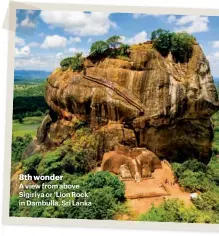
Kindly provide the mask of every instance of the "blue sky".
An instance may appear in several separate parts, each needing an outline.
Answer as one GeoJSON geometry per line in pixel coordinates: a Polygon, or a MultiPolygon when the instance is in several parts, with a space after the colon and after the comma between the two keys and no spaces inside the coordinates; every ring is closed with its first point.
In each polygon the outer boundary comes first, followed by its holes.
{"type": "Polygon", "coordinates": [[[84,55],[88,55],[91,44],[98,40],[104,40],[113,35],[117,35],[122,36],[122,41],[129,44],[140,43],[149,40],[151,32],[156,29],[161,28],[176,32],[185,31],[194,35],[202,47],[204,52],[210,63],[213,76],[219,77],[219,16],[190,16],[168,15],[153,15],[139,14],[121,13],[91,12],[53,11],[17,10],[15,55],[16,53],[15,64],[16,69],[25,69],[44,70],[51,71],[58,67],[60,60],[68,56],[71,56],[78,52],[83,52],[84,55]]]}

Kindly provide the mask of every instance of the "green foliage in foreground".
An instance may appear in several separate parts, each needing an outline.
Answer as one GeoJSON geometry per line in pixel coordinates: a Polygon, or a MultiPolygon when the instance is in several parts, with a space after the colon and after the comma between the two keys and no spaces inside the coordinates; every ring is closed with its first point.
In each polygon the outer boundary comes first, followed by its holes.
{"type": "MultiPolygon", "coordinates": [[[[18,205],[18,196],[12,196],[10,200],[10,216],[31,217],[63,218],[78,219],[112,219],[124,209],[123,203],[124,197],[125,188],[123,183],[119,181],[118,177],[113,175],[108,172],[98,172],[96,173],[90,173],[87,175],[80,177],[75,177],[74,175],[64,174],[64,181],[53,181],[46,183],[52,185],[63,184],[80,185],[79,189],[74,190],[75,192],[80,193],[86,192],[89,193],[89,197],[81,197],[59,198],[54,197],[50,198],[44,198],[44,201],[56,200],[59,202],[59,206],[22,206],[24,207],[18,205]],[[69,200],[76,202],[92,202],[91,206],[82,205],[78,206],[64,206],[63,202],[69,200]]],[[[45,190],[39,190],[38,193],[53,193],[55,189],[45,190]]],[[[64,193],[68,193],[72,191],[67,190],[63,189],[57,191],[64,193]]],[[[31,199],[34,201],[39,201],[39,199],[31,199]]]]}
{"type": "Polygon", "coordinates": [[[175,61],[177,62],[184,63],[189,62],[187,61],[191,58],[193,51],[193,45],[195,40],[194,36],[187,34],[189,33],[183,32],[179,33],[171,32],[162,29],[158,29],[158,30],[152,32],[151,37],[152,42],[153,40],[153,45],[155,49],[161,53],[161,55],[166,56],[171,52],[175,61]]]}
{"type": "Polygon", "coordinates": [[[216,214],[215,214],[211,212],[205,213],[207,212],[202,212],[194,207],[190,207],[188,208],[184,205],[185,204],[177,199],[173,199],[171,200],[167,200],[164,202],[159,205],[161,206],[155,207],[153,206],[150,211],[146,213],[141,215],[139,218],[140,221],[144,221],[163,222],[174,222],[193,223],[219,223],[219,219],[216,214]]]}
{"type": "Polygon", "coordinates": [[[28,157],[28,159],[24,161],[24,171],[27,173],[31,172],[40,175],[51,175],[53,174],[60,175],[64,172],[77,175],[82,175],[87,173],[95,168],[98,164],[99,156],[101,152],[102,148],[102,140],[99,134],[93,134],[89,128],[84,127],[79,129],[75,133],[75,140],[73,141],[70,139],[65,141],[64,144],[59,147],[53,151],[46,152],[42,158],[39,156],[35,155],[28,157]]]}
{"type": "Polygon", "coordinates": [[[213,157],[211,161],[208,165],[206,165],[200,162],[195,159],[189,160],[181,164],[177,163],[173,163],[172,167],[175,174],[181,186],[185,188],[185,190],[189,191],[190,192],[199,191],[204,192],[209,191],[213,191],[218,188],[219,188],[219,159],[215,157],[213,157]]]}
{"type": "Polygon", "coordinates": [[[208,165],[201,163],[194,159],[189,160],[181,164],[177,163],[172,163],[173,170],[178,181],[180,185],[184,187],[186,191],[193,192],[199,192],[198,198],[192,200],[194,205],[195,206],[190,207],[186,207],[183,202],[176,199],[168,200],[162,203],[157,207],[152,207],[150,211],[143,214],[138,219],[144,221],[169,222],[199,223],[219,223],[219,183],[218,178],[219,174],[219,158],[213,157],[211,161],[208,165]]]}
{"type": "Polygon", "coordinates": [[[80,71],[78,72],[82,71],[83,67],[83,63],[84,59],[82,55],[82,53],[76,53],[75,56],[71,57],[68,57],[64,59],[60,62],[60,65],[63,70],[66,70],[70,68],[74,71],[80,71]]]}
{"type": "Polygon", "coordinates": [[[22,158],[23,151],[24,151],[27,146],[32,140],[32,136],[28,134],[27,134],[23,137],[12,137],[12,162],[19,162],[22,158]]]}

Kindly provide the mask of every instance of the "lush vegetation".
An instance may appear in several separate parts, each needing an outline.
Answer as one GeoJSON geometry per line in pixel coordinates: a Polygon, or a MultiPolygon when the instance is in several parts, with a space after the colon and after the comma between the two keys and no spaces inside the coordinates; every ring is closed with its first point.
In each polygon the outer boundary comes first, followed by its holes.
{"type": "Polygon", "coordinates": [[[186,207],[183,202],[177,199],[173,199],[171,200],[167,200],[162,203],[161,203],[159,207],[154,207],[153,205],[149,212],[142,214],[139,218],[140,221],[145,221],[164,222],[174,222],[195,223],[210,223],[211,221],[210,216],[205,214],[198,210],[194,207],[186,207]]]}
{"type": "MultiPolygon", "coordinates": [[[[67,200],[64,198],[56,198],[55,196],[51,198],[44,198],[44,201],[57,200],[60,206],[42,206],[32,207],[24,206],[22,207],[17,204],[19,200],[18,196],[12,196],[10,200],[10,215],[13,216],[34,217],[61,218],[84,219],[112,219],[118,214],[124,211],[123,200],[124,202],[124,184],[119,181],[118,177],[113,175],[108,172],[99,172],[95,173],[90,173],[86,175],[79,177],[65,173],[64,176],[64,181],[52,181],[45,183],[52,185],[63,185],[64,183],[70,185],[78,185],[81,187],[79,189],[73,190],[77,193],[82,193],[87,192],[89,197],[72,197],[66,199],[77,202],[92,202],[92,205],[90,206],[64,206],[62,201],[67,200]]],[[[39,193],[53,193],[55,189],[38,190],[39,193]]],[[[64,193],[69,193],[69,190],[63,189],[58,191],[64,193]]],[[[40,201],[36,198],[31,201],[40,201]]]]}
{"type": "Polygon", "coordinates": [[[107,56],[108,57],[114,57],[112,58],[121,57],[128,57],[129,55],[129,50],[130,46],[127,44],[123,44],[122,42],[122,38],[119,36],[115,35],[104,41],[98,41],[93,43],[90,50],[90,56],[98,58],[107,56]]]}
{"type": "Polygon", "coordinates": [[[82,53],[76,53],[75,56],[69,57],[68,57],[64,59],[60,62],[60,65],[63,70],[66,70],[70,68],[74,71],[79,71],[79,72],[83,70],[83,63],[84,59],[82,53]]]}
{"type": "Polygon", "coordinates": [[[21,161],[23,152],[24,150],[27,146],[32,140],[32,136],[28,134],[27,134],[25,135],[23,136],[25,137],[12,137],[12,162],[17,162],[21,161]]]}
{"type": "Polygon", "coordinates": [[[45,101],[44,97],[45,93],[46,83],[41,81],[42,82],[34,84],[30,84],[24,80],[22,84],[20,80],[20,84],[15,84],[14,89],[13,111],[13,119],[17,119],[21,124],[23,119],[23,118],[28,117],[37,116],[43,116],[48,109],[48,106],[45,101]]]}
{"type": "Polygon", "coordinates": [[[156,50],[160,52],[163,56],[166,56],[171,52],[175,61],[178,62],[183,63],[188,62],[192,55],[193,50],[193,46],[195,39],[193,36],[185,32],[177,33],[173,32],[169,32],[168,30],[159,29],[157,30],[152,32],[151,37],[152,42],[153,40],[153,45],[156,50]]]}
{"type": "Polygon", "coordinates": [[[199,193],[198,197],[192,200],[194,205],[190,207],[186,207],[183,202],[177,199],[173,199],[167,200],[162,203],[157,207],[153,206],[150,211],[143,214],[139,217],[139,220],[146,221],[169,222],[199,223],[219,223],[219,158],[213,157],[209,165],[205,165],[195,160],[189,160],[181,164],[177,163],[173,163],[173,168],[175,175],[178,180],[179,184],[183,187],[189,192],[197,192],[199,193]]]}
{"type": "Polygon", "coordinates": [[[45,153],[43,158],[37,155],[30,156],[24,163],[24,169],[26,173],[34,173],[40,175],[51,175],[53,174],[60,175],[64,172],[71,174],[78,175],[82,175],[87,173],[95,168],[99,163],[99,158],[101,153],[102,147],[102,140],[101,136],[97,134],[93,134],[90,129],[84,127],[77,130],[74,137],[74,141],[70,139],[66,140],[63,145],[59,146],[56,150],[45,153]]]}

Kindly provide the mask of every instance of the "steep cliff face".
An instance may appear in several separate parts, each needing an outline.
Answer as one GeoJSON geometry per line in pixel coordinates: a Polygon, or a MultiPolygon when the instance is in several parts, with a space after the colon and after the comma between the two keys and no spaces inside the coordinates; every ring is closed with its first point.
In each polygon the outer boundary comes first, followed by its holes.
{"type": "Polygon", "coordinates": [[[193,45],[193,55],[189,62],[184,64],[175,63],[170,55],[166,58],[162,57],[149,43],[132,47],[130,57],[125,60],[106,58],[99,61],[91,61],[88,57],[85,62],[86,72],[77,73],[70,70],[64,71],[57,69],[49,76],[45,97],[46,101],[51,109],[50,113],[45,119],[38,130],[37,138],[31,146],[30,153],[35,151],[35,148],[41,149],[57,145],[74,135],[75,127],[82,121],[87,122],[92,128],[104,136],[104,152],[112,151],[118,143],[132,147],[145,147],[153,152],[160,158],[171,160],[183,161],[189,158],[196,158],[205,163],[210,160],[213,135],[211,119],[212,114],[217,111],[219,107],[217,94],[210,71],[209,64],[199,45],[193,45]]]}

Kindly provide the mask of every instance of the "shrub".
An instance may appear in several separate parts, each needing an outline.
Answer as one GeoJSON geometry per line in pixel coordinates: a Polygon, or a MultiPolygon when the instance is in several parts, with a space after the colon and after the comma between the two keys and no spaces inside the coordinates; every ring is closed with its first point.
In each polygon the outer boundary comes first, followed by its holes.
{"type": "Polygon", "coordinates": [[[170,32],[168,31],[160,28],[156,30],[151,33],[151,38],[149,38],[153,41],[159,38],[161,36],[159,35],[165,34],[170,32]]]}
{"type": "Polygon", "coordinates": [[[195,38],[191,35],[185,32],[177,33],[170,33],[169,31],[161,29],[152,32],[151,36],[151,40],[153,40],[153,46],[156,50],[160,52],[162,56],[167,56],[169,52],[171,52],[175,61],[178,62],[182,63],[189,62],[187,61],[191,58],[193,51],[193,44],[195,40],[195,38]]]}
{"type": "MultiPolygon", "coordinates": [[[[85,192],[88,193],[88,197],[84,197],[56,198],[53,197],[54,200],[58,201],[59,206],[47,206],[31,207],[25,206],[19,209],[19,216],[32,217],[64,218],[81,219],[112,219],[123,210],[124,212],[124,207],[120,207],[123,205],[119,199],[124,199],[124,190],[123,192],[123,196],[116,197],[115,193],[123,186],[123,190],[124,188],[123,183],[120,183],[117,177],[111,174],[107,173],[99,174],[91,173],[87,175],[80,177],[64,173],[64,177],[63,179],[65,184],[80,185],[80,189],[75,189],[74,192],[79,193],[85,192]],[[72,205],[66,207],[62,205],[62,200],[78,202],[90,202],[93,204],[89,206],[80,205],[79,207],[72,205]],[[100,184],[103,177],[105,181],[105,185],[103,186],[100,184]],[[94,181],[98,182],[95,186],[94,181]],[[89,184],[91,180],[92,184],[89,184]]],[[[38,192],[43,193],[48,192],[52,193],[55,191],[52,189],[42,189],[38,192]]],[[[59,184],[57,185],[63,184],[63,181],[51,181],[47,184],[59,184]]],[[[69,189],[59,189],[60,192],[65,193],[69,193],[69,189]]],[[[52,200],[46,196],[44,199],[46,201],[52,200]]],[[[17,202],[14,206],[15,211],[17,209],[16,207],[18,203],[17,202]]],[[[36,199],[32,199],[32,201],[38,201],[37,197],[36,199]]]]}
{"type": "MultiPolygon", "coordinates": [[[[84,123],[82,123],[82,128],[76,130],[74,137],[74,141],[71,139],[66,140],[61,146],[54,151],[46,153],[44,157],[36,168],[38,174],[43,175],[57,174],[58,175],[64,172],[73,174],[82,175],[87,173],[92,170],[97,166],[102,149],[102,137],[98,134],[93,134],[89,128],[83,127],[84,123]]],[[[79,128],[78,125],[77,123],[77,128],[79,128]]]]}
{"type": "Polygon", "coordinates": [[[30,134],[26,134],[24,135],[26,136],[22,137],[17,136],[16,138],[12,137],[12,162],[17,162],[21,160],[22,159],[22,155],[25,149],[32,140],[32,136],[30,134]]]}
{"type": "Polygon", "coordinates": [[[66,70],[71,67],[72,61],[72,57],[68,57],[64,59],[60,62],[61,69],[62,68],[64,70],[66,70]]]}
{"type": "Polygon", "coordinates": [[[119,56],[124,57],[128,57],[129,56],[129,52],[130,46],[127,44],[121,44],[119,48],[118,47],[118,52],[119,56]]]}
{"type": "Polygon", "coordinates": [[[205,192],[214,189],[219,180],[219,176],[218,172],[219,166],[212,161],[216,159],[212,158],[214,159],[208,164],[210,165],[206,165],[202,163],[195,159],[188,160],[181,164],[177,163],[173,163],[172,166],[175,175],[178,179],[179,183],[188,191],[197,191],[205,192]]]}
{"type": "Polygon", "coordinates": [[[139,218],[140,221],[147,221],[166,222],[182,222],[193,223],[197,223],[198,219],[199,218],[201,213],[194,208],[186,208],[183,202],[182,202],[177,199],[173,199],[171,200],[167,200],[162,203],[157,207],[153,206],[149,212],[142,214],[139,218]]]}
{"type": "Polygon", "coordinates": [[[179,163],[173,163],[172,166],[175,174],[178,178],[182,176],[183,172],[187,171],[185,170],[190,170],[194,172],[201,172],[206,173],[209,168],[208,166],[202,163],[195,159],[192,159],[188,160],[181,164],[179,163]]]}
{"type": "Polygon", "coordinates": [[[113,195],[118,201],[122,201],[124,200],[125,192],[125,187],[123,182],[119,181],[118,177],[113,175],[108,172],[96,172],[98,173],[94,173],[88,174],[85,184],[87,185],[89,189],[94,189],[92,188],[99,189],[103,188],[107,186],[112,188],[113,190],[113,195]]]}
{"type": "Polygon", "coordinates": [[[119,47],[122,43],[121,41],[121,37],[116,35],[113,36],[107,39],[106,43],[108,44],[109,48],[115,49],[119,47]]]}
{"type": "Polygon", "coordinates": [[[193,192],[198,190],[204,192],[210,189],[211,186],[208,179],[207,180],[206,174],[205,174],[201,172],[194,172],[190,170],[186,170],[181,176],[179,179],[179,181],[180,185],[186,189],[188,191],[189,191],[193,192]]]}
{"type": "Polygon", "coordinates": [[[194,199],[193,200],[194,205],[198,208],[196,209],[207,211],[211,210],[216,211],[219,215],[219,197],[217,193],[212,192],[208,191],[209,192],[202,193],[198,198],[194,199]]]}
{"type": "Polygon", "coordinates": [[[76,53],[76,54],[73,58],[72,56],[72,60],[71,67],[73,71],[79,71],[79,72],[83,70],[83,63],[84,59],[82,55],[82,53],[76,53]]]}
{"type": "Polygon", "coordinates": [[[176,62],[184,63],[187,62],[191,58],[193,50],[194,37],[185,32],[181,32],[183,33],[173,33],[171,39],[171,51],[174,58],[176,62]]]}
{"type": "Polygon", "coordinates": [[[78,72],[82,71],[83,67],[83,63],[84,59],[82,55],[82,53],[76,53],[75,56],[71,57],[68,57],[64,59],[60,62],[60,65],[63,70],[66,70],[70,68],[74,71],[80,71],[78,72]]]}
{"type": "Polygon", "coordinates": [[[19,216],[20,212],[19,205],[19,197],[17,196],[11,196],[10,199],[9,214],[11,216],[19,216]]]}
{"type": "Polygon", "coordinates": [[[98,42],[94,42],[91,46],[90,52],[92,56],[97,57],[103,56],[105,53],[109,48],[109,47],[108,43],[107,43],[103,41],[96,41],[98,42]]]}
{"type": "Polygon", "coordinates": [[[171,47],[171,39],[172,35],[169,31],[160,29],[156,30],[158,31],[153,31],[151,37],[151,38],[153,41],[153,46],[156,50],[160,52],[162,56],[167,56],[170,51],[171,47]]]}
{"type": "Polygon", "coordinates": [[[47,152],[42,160],[39,164],[37,168],[37,173],[40,175],[53,175],[51,174],[60,175],[62,172],[62,168],[61,161],[63,158],[65,153],[61,149],[57,149],[56,151],[51,152],[47,152]]]}
{"type": "Polygon", "coordinates": [[[92,202],[92,205],[88,207],[84,207],[80,208],[81,209],[77,211],[73,211],[73,215],[71,211],[70,210],[67,217],[69,218],[84,219],[97,219],[102,220],[113,219],[113,218],[116,213],[116,201],[113,195],[112,189],[108,187],[105,187],[101,189],[90,189],[90,197],[85,201],[88,201],[92,202]]]}
{"type": "Polygon", "coordinates": [[[26,174],[37,174],[37,171],[36,170],[38,165],[42,159],[42,155],[40,154],[35,154],[29,157],[25,160],[23,162],[23,169],[26,174]]]}
{"type": "Polygon", "coordinates": [[[91,52],[91,56],[96,57],[101,57],[106,56],[114,57],[121,56],[128,57],[129,55],[129,50],[130,46],[127,44],[123,44],[120,36],[118,36],[114,35],[105,41],[98,41],[92,44],[90,51],[91,52]],[[107,55],[106,54],[107,52],[107,55]]]}

